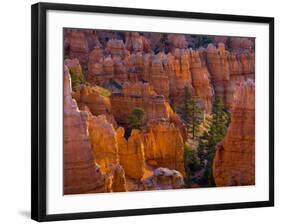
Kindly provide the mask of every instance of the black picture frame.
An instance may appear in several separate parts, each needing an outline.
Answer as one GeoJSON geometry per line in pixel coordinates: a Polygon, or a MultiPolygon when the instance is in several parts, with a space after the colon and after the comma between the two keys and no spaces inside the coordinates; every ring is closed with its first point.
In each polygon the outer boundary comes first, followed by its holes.
{"type": "Polygon", "coordinates": [[[32,13],[31,22],[32,28],[31,32],[32,36],[31,53],[32,64],[31,103],[31,115],[32,139],[31,172],[32,176],[31,185],[31,218],[37,221],[71,220],[78,219],[139,215],[201,211],[246,208],[263,207],[274,206],[274,18],[268,17],[262,17],[218,14],[200,13],[177,11],[169,11],[145,9],[110,7],[67,4],[46,3],[39,3],[32,5],[32,13]],[[236,203],[214,204],[190,206],[166,207],[139,209],[122,210],[60,214],[54,214],[50,215],[46,214],[46,130],[47,126],[46,101],[46,31],[46,12],[49,10],[57,10],[81,12],[95,12],[117,14],[166,17],[189,18],[222,21],[249,22],[269,24],[269,124],[269,200],[263,201],[236,203]]]}

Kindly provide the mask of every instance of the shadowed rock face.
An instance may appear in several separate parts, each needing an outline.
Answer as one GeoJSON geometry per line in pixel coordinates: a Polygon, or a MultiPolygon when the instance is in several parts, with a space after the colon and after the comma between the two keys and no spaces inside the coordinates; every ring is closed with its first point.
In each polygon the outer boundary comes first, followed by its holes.
{"type": "Polygon", "coordinates": [[[79,31],[73,31],[75,32],[71,32],[69,36],[69,56],[71,59],[78,58],[81,64],[82,63],[86,63],[88,59],[89,48],[88,47],[88,43],[87,41],[84,33],[79,31]]]}
{"type": "Polygon", "coordinates": [[[79,110],[75,101],[71,96],[70,75],[67,67],[65,65],[64,72],[64,194],[76,194],[83,193],[104,192],[105,188],[104,183],[104,178],[102,175],[100,168],[96,165],[93,155],[92,157],[91,142],[90,144],[87,128],[88,130],[87,121],[87,113],[79,110]]]}
{"type": "Polygon", "coordinates": [[[247,81],[240,84],[239,88],[235,92],[234,102],[232,110],[232,115],[231,122],[224,139],[217,147],[216,153],[213,164],[213,173],[216,186],[250,185],[255,184],[255,87],[253,81],[247,81]]]}

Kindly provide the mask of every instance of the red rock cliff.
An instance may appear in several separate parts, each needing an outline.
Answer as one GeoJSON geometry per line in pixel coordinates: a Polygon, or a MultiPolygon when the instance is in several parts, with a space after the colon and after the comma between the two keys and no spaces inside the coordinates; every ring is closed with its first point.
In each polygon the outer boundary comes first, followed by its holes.
{"type": "Polygon", "coordinates": [[[255,87],[253,81],[246,81],[241,84],[235,93],[234,102],[232,112],[231,122],[223,142],[217,145],[216,153],[213,164],[213,174],[216,186],[250,185],[255,184],[255,87]]]}
{"type": "Polygon", "coordinates": [[[86,193],[101,192],[105,192],[104,178],[99,167],[96,163],[92,154],[91,145],[88,133],[87,113],[79,110],[75,100],[72,99],[71,94],[70,75],[67,67],[65,65],[64,70],[64,194],[71,194],[86,193]]]}

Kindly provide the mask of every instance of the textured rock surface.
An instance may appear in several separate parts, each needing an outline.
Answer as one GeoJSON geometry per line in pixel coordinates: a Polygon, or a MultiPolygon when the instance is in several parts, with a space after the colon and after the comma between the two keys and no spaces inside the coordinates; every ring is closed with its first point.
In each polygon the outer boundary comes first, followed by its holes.
{"type": "Polygon", "coordinates": [[[90,141],[92,146],[93,154],[103,173],[105,174],[110,172],[110,165],[113,164],[118,164],[118,146],[116,133],[113,126],[109,123],[104,115],[94,116],[89,113],[89,135],[90,141]]]}
{"type": "Polygon", "coordinates": [[[247,50],[250,51],[254,50],[254,38],[250,38],[236,37],[232,37],[230,38],[230,42],[229,44],[231,49],[235,51],[243,51],[247,50]]]}
{"type": "Polygon", "coordinates": [[[149,81],[153,87],[155,91],[156,92],[160,95],[162,95],[167,98],[169,95],[169,79],[167,71],[165,68],[161,59],[161,55],[157,55],[159,56],[154,56],[151,63],[150,73],[150,77],[149,81]]]}
{"type": "Polygon", "coordinates": [[[168,37],[169,46],[171,50],[174,50],[176,48],[183,49],[187,48],[188,44],[186,40],[186,39],[185,35],[177,34],[169,34],[168,37]]]}
{"type": "Polygon", "coordinates": [[[125,45],[126,49],[127,49],[132,52],[149,52],[150,50],[150,43],[148,39],[141,35],[140,36],[138,32],[126,32],[126,40],[125,45]]]}
{"type": "Polygon", "coordinates": [[[112,181],[111,188],[110,186],[111,191],[116,192],[123,192],[127,191],[127,189],[125,175],[124,169],[118,164],[116,165],[111,165],[111,169],[112,181]]]}
{"type": "Polygon", "coordinates": [[[166,121],[156,121],[158,122],[153,122],[148,125],[147,130],[144,134],[144,141],[145,159],[148,161],[154,161],[157,167],[166,167],[170,169],[174,169],[180,171],[185,176],[185,172],[183,158],[183,140],[179,129],[175,127],[173,123],[170,123],[166,121]]]}
{"type": "Polygon", "coordinates": [[[125,83],[123,86],[122,92],[115,94],[113,93],[111,97],[112,112],[117,122],[122,124],[126,124],[128,115],[133,109],[137,107],[141,108],[145,111],[146,115],[146,121],[152,120],[156,120],[162,118],[168,119],[169,117],[168,111],[166,110],[165,101],[164,97],[155,93],[149,84],[145,83],[137,82],[139,83],[125,83]]]}
{"type": "Polygon", "coordinates": [[[143,181],[145,191],[146,190],[156,190],[175,189],[179,189],[184,187],[184,181],[183,177],[180,172],[176,171],[177,170],[172,170],[165,168],[160,167],[154,170],[153,175],[147,178],[143,181]]]}
{"type": "Polygon", "coordinates": [[[216,185],[217,186],[249,185],[255,184],[255,87],[253,81],[248,81],[241,83],[240,87],[236,90],[232,112],[231,122],[224,139],[217,147],[216,153],[213,164],[213,173],[216,185]]]}
{"type": "Polygon", "coordinates": [[[105,96],[104,96],[98,91],[104,91],[104,90],[97,86],[93,86],[81,85],[79,89],[73,94],[73,98],[77,101],[79,108],[84,108],[82,107],[87,106],[92,114],[97,116],[98,115],[105,115],[107,120],[115,127],[117,127],[116,121],[115,120],[112,114],[111,105],[111,103],[109,97],[105,96]]]}
{"type": "Polygon", "coordinates": [[[216,96],[222,98],[225,102],[225,93],[227,89],[226,86],[227,82],[230,80],[229,65],[227,58],[228,58],[228,52],[225,51],[224,44],[219,44],[219,46],[217,49],[213,44],[209,44],[207,50],[207,65],[211,75],[212,80],[214,84],[214,88],[216,96]]]}
{"type": "Polygon", "coordinates": [[[84,33],[79,31],[73,31],[75,32],[71,32],[69,36],[69,57],[72,59],[77,58],[79,59],[80,63],[86,63],[88,59],[89,50],[87,41],[84,33]]]}
{"type": "Polygon", "coordinates": [[[211,113],[212,109],[212,105],[214,96],[213,88],[211,84],[209,79],[210,75],[206,66],[200,57],[200,52],[198,51],[191,51],[191,66],[192,80],[192,84],[194,89],[194,93],[201,101],[203,105],[202,105],[206,112],[207,113],[211,113]]]}
{"type": "MultiPolygon", "coordinates": [[[[81,29],[64,29],[64,63],[68,68],[70,74],[80,76],[81,80],[75,76],[75,93],[69,89],[69,80],[66,81],[66,87],[65,128],[66,165],[64,169],[66,176],[65,185],[70,193],[102,192],[115,192],[183,188],[183,177],[187,176],[184,167],[184,142],[191,141],[196,145],[196,139],[191,140],[181,116],[186,87],[190,88],[191,92],[206,115],[205,123],[200,125],[204,131],[208,129],[208,123],[212,109],[212,105],[216,97],[221,97],[232,115],[231,123],[223,142],[218,144],[213,169],[217,186],[242,185],[254,184],[254,94],[255,68],[255,38],[215,36],[206,36],[136,32],[122,32],[81,29]],[[127,120],[129,113],[137,107],[143,109],[146,113],[142,130],[129,130],[127,120]],[[72,177],[68,176],[74,169],[75,173],[72,177]]],[[[193,182],[191,186],[202,186],[193,182]]]]}
{"type": "Polygon", "coordinates": [[[87,122],[87,113],[79,110],[75,100],[72,99],[71,94],[70,75],[67,67],[65,65],[64,70],[64,194],[71,194],[86,193],[101,192],[105,192],[104,178],[98,165],[97,166],[93,157],[87,129],[88,129],[87,122]]]}
{"type": "Polygon", "coordinates": [[[119,149],[119,157],[121,166],[124,168],[126,176],[127,176],[134,179],[139,180],[143,177],[144,171],[145,160],[144,157],[144,147],[141,136],[140,132],[137,130],[133,129],[131,135],[128,140],[128,142],[124,137],[124,129],[121,127],[117,129],[117,137],[119,149]]]}
{"type": "Polygon", "coordinates": [[[64,64],[68,67],[69,71],[70,74],[74,74],[78,76],[83,77],[83,75],[82,68],[78,59],[76,58],[72,59],[65,59],[64,64]]]}

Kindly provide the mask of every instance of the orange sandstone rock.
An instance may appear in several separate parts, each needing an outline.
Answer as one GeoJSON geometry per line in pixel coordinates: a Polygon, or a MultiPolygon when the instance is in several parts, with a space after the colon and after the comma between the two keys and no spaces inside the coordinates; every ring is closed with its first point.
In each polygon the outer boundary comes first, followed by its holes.
{"type": "Polygon", "coordinates": [[[126,49],[127,49],[132,52],[146,52],[146,53],[150,51],[150,44],[149,40],[145,37],[141,35],[137,32],[126,32],[126,38],[125,45],[126,49]]]}
{"type": "Polygon", "coordinates": [[[97,90],[102,89],[99,91],[103,91],[102,87],[97,86],[93,86],[81,85],[79,89],[74,93],[73,92],[73,97],[77,102],[79,106],[80,110],[82,107],[87,106],[92,114],[97,116],[98,115],[105,115],[107,119],[107,121],[111,123],[114,127],[118,127],[117,126],[116,122],[112,114],[111,105],[109,97],[105,96],[104,96],[97,90]]]}
{"type": "Polygon", "coordinates": [[[157,162],[157,167],[164,167],[177,170],[182,173],[183,176],[185,176],[185,173],[183,157],[184,153],[183,148],[183,139],[179,129],[175,127],[175,125],[166,121],[159,121],[155,122],[151,122],[148,126],[144,134],[144,140],[145,160],[153,160],[157,162]]]}
{"type": "Polygon", "coordinates": [[[165,105],[165,100],[163,96],[157,95],[148,83],[140,83],[142,82],[134,83],[128,83],[123,84],[123,88],[121,93],[113,93],[110,98],[111,100],[112,112],[117,122],[122,124],[126,124],[128,115],[133,109],[137,107],[141,108],[145,111],[146,115],[146,121],[153,120],[161,119],[162,118],[169,119],[169,115],[165,105]]]}
{"type": "Polygon", "coordinates": [[[91,142],[93,154],[103,173],[106,174],[110,172],[110,165],[118,164],[119,160],[118,155],[118,146],[116,133],[113,126],[109,123],[104,115],[94,116],[89,113],[89,121],[88,119],[89,127],[89,137],[91,142]]]}
{"type": "Polygon", "coordinates": [[[172,50],[176,48],[183,49],[187,48],[188,44],[184,35],[180,34],[169,34],[168,37],[169,46],[171,50],[172,50]]]}
{"type": "Polygon", "coordinates": [[[88,134],[87,113],[79,110],[75,100],[72,99],[71,94],[70,74],[66,65],[64,68],[64,194],[75,194],[99,192],[105,192],[104,178],[99,167],[96,163],[91,151],[91,145],[88,134]]]}
{"type": "Polygon", "coordinates": [[[139,180],[141,179],[144,173],[144,167],[145,163],[144,156],[144,146],[142,140],[140,131],[133,129],[129,138],[128,141],[124,138],[124,129],[121,127],[117,129],[117,139],[119,148],[119,152],[120,163],[121,165],[124,169],[126,176],[127,176],[134,179],[139,180]]]}
{"type": "Polygon", "coordinates": [[[78,58],[81,64],[87,63],[88,59],[89,50],[87,41],[84,33],[80,31],[74,31],[70,33],[69,38],[69,56],[71,59],[78,58]]]}
{"type": "Polygon", "coordinates": [[[111,191],[116,192],[126,192],[127,190],[125,174],[124,170],[120,164],[116,164],[118,165],[111,165],[111,176],[112,180],[111,181],[111,185],[110,187],[111,191]]]}
{"type": "Polygon", "coordinates": [[[249,80],[241,83],[240,87],[236,90],[232,112],[231,122],[224,139],[221,143],[217,145],[216,154],[213,163],[213,174],[216,186],[250,185],[255,184],[255,87],[253,82],[249,80]]]}
{"type": "Polygon", "coordinates": [[[122,58],[124,57],[126,53],[125,50],[125,46],[123,40],[114,39],[110,39],[107,43],[106,50],[108,50],[112,56],[112,57],[116,56],[120,56],[122,58]]]}
{"type": "Polygon", "coordinates": [[[212,109],[212,105],[214,96],[214,91],[209,79],[210,75],[206,66],[203,62],[200,57],[200,52],[198,51],[192,51],[190,52],[191,58],[191,63],[192,83],[194,91],[194,95],[198,97],[202,102],[203,103],[203,107],[208,114],[211,113],[212,109]]]}

